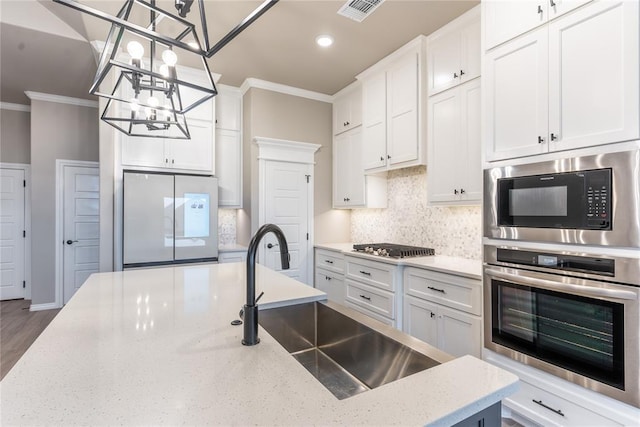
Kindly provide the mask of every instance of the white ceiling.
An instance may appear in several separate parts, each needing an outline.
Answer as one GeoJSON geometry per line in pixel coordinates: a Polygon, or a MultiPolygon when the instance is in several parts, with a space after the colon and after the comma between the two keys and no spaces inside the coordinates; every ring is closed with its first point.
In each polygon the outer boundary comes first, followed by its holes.
{"type": "MultiPolygon", "coordinates": [[[[336,13],[345,1],[281,0],[208,61],[212,71],[222,75],[221,83],[239,87],[248,76],[330,95],[334,94],[354,80],[354,76],[420,34],[429,34],[480,2],[477,1],[388,0],[360,24],[336,13]],[[331,34],[336,40],[331,48],[320,48],[314,42],[318,34],[331,34]]],[[[96,69],[95,61],[88,41],[105,39],[109,28],[106,22],[48,0],[0,0],[0,101],[27,104],[23,91],[28,90],[92,99],[87,92],[96,69]]],[[[262,2],[252,0],[205,0],[211,44],[215,43],[262,2]]],[[[123,0],[79,0],[88,5],[113,14],[123,5],[123,0]]],[[[158,0],[158,6],[173,11],[173,0],[158,0]]],[[[199,19],[195,3],[188,18],[193,21],[199,19]]]]}

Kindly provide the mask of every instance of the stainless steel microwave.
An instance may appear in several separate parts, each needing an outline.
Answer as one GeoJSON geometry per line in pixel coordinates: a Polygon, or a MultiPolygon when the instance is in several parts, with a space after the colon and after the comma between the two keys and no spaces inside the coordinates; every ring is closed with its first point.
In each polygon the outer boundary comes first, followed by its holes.
{"type": "Polygon", "coordinates": [[[485,221],[484,234],[487,238],[630,247],[640,247],[640,150],[579,157],[522,165],[502,167],[484,170],[484,209],[485,221]]]}

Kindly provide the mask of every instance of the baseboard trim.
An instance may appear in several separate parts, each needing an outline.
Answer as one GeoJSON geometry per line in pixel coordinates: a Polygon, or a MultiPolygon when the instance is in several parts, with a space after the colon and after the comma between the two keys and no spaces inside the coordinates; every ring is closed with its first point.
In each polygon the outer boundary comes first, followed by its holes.
{"type": "Polygon", "coordinates": [[[35,304],[31,304],[29,310],[32,311],[39,311],[55,309],[61,308],[55,302],[53,303],[35,304]]]}

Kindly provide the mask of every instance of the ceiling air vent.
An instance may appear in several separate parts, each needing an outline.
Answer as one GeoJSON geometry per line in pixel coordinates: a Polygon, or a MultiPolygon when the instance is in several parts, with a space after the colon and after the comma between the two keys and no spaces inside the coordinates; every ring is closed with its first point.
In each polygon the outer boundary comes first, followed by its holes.
{"type": "Polygon", "coordinates": [[[375,10],[384,0],[349,0],[339,9],[338,14],[359,22],[361,22],[375,10]]]}

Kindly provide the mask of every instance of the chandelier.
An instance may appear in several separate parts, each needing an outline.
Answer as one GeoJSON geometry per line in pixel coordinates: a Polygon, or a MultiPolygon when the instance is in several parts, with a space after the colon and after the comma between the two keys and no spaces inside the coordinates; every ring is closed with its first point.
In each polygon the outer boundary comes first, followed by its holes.
{"type": "Polygon", "coordinates": [[[204,4],[204,0],[197,0],[200,18],[198,27],[185,19],[195,0],[174,0],[178,16],[156,6],[156,0],[126,0],[115,16],[99,10],[75,0],[54,0],[54,1],[111,23],[110,29],[98,63],[98,67],[90,92],[107,100],[101,119],[125,134],[133,136],[184,139],[191,139],[185,114],[215,96],[217,91],[206,60],[211,57],[275,4],[279,0],[267,0],[263,3],[216,43],[210,44],[204,4]],[[199,64],[199,72],[196,76],[179,67],[178,60],[190,60],[199,64]],[[111,73],[117,76],[113,87],[107,91],[104,87],[111,73]],[[126,41],[126,55],[121,47],[126,41]]]}

